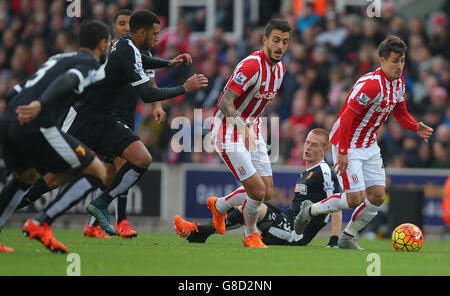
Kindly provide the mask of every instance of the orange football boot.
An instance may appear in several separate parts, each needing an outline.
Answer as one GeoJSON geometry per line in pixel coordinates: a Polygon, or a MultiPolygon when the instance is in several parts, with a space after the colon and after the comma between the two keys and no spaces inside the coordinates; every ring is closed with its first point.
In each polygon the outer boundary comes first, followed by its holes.
{"type": "Polygon", "coordinates": [[[0,253],[4,252],[5,253],[11,253],[15,252],[15,250],[11,248],[4,246],[0,243],[0,253]]]}
{"type": "Polygon", "coordinates": [[[124,219],[117,224],[116,224],[115,228],[116,234],[117,234],[124,238],[130,238],[137,237],[137,232],[134,230],[132,228],[130,224],[127,220],[128,219],[124,219]]]}
{"type": "Polygon", "coordinates": [[[36,239],[42,243],[48,249],[52,252],[57,253],[67,253],[67,249],[61,242],[57,241],[53,234],[50,226],[46,222],[42,222],[41,225],[36,225],[31,218],[24,224],[22,229],[25,236],[27,236],[31,239],[36,239]]]}
{"type": "Polygon", "coordinates": [[[98,225],[89,226],[89,224],[87,224],[84,230],[84,235],[88,237],[110,239],[110,236],[106,234],[106,232],[98,225]]]}
{"type": "Polygon", "coordinates": [[[194,231],[198,232],[195,222],[189,222],[180,217],[181,216],[176,215],[174,218],[174,229],[180,236],[184,238],[188,236],[192,231],[194,231]]]}
{"type": "Polygon", "coordinates": [[[247,237],[243,236],[243,244],[245,247],[258,248],[269,248],[262,242],[262,238],[258,232],[257,232],[247,237]]]}
{"type": "Polygon", "coordinates": [[[213,223],[216,230],[219,234],[224,234],[226,230],[225,218],[227,217],[227,214],[220,214],[217,210],[215,206],[215,202],[216,202],[218,198],[216,197],[209,197],[207,201],[207,206],[211,212],[213,217],[213,223]]]}

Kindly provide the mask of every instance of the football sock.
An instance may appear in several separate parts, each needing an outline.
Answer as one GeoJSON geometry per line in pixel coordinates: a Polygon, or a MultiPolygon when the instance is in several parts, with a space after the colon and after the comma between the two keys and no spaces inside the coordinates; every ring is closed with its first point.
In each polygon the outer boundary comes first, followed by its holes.
{"type": "Polygon", "coordinates": [[[15,210],[19,204],[25,192],[31,186],[18,181],[15,177],[5,185],[0,193],[0,232],[7,220],[12,214],[15,210]]]}
{"type": "MultiPolygon", "coordinates": [[[[104,191],[100,197],[95,200],[102,199],[102,200],[106,206],[115,198],[126,191],[135,184],[146,171],[146,169],[139,167],[127,162],[116,174],[110,186],[104,191]]],[[[93,203],[94,206],[94,200],[93,203]]],[[[102,207],[105,208],[105,206],[102,207]]]]}
{"type": "Polygon", "coordinates": [[[47,222],[50,226],[56,218],[60,216],[76,204],[94,190],[101,184],[101,180],[93,176],[85,176],[81,178],[74,179],[68,184],[64,188],[57,196],[55,200],[43,211],[44,215],[36,216],[35,220],[42,222],[47,222]]]}
{"type": "Polygon", "coordinates": [[[128,191],[129,193],[128,189],[127,191],[119,195],[114,201],[116,218],[116,224],[117,224],[123,220],[126,219],[126,209],[128,197],[128,191]]]}
{"type": "Polygon", "coordinates": [[[51,190],[46,183],[43,177],[40,177],[30,188],[23,196],[21,201],[17,209],[20,209],[32,203],[38,199],[44,194],[50,191],[52,191],[51,190]]]}
{"type": "MultiPolygon", "coordinates": [[[[98,188],[97,189],[94,196],[95,196],[94,199],[99,197],[106,188],[107,187],[103,184],[100,184],[102,185],[98,188]]],[[[88,223],[90,227],[94,226],[99,225],[95,217],[91,216],[88,223]]]]}
{"type": "Polygon", "coordinates": [[[215,203],[216,208],[219,213],[223,214],[235,206],[239,206],[242,205],[247,196],[246,192],[243,186],[241,186],[231,193],[224,197],[218,198],[215,203]]]}
{"type": "Polygon", "coordinates": [[[310,207],[310,214],[313,216],[335,212],[346,209],[350,209],[349,208],[347,201],[347,197],[345,192],[338,194],[334,194],[327,198],[321,201],[314,204],[310,207]]]}
{"type": "Polygon", "coordinates": [[[234,208],[231,208],[227,213],[228,215],[225,220],[226,228],[226,230],[230,230],[235,229],[243,225],[244,223],[243,215],[242,214],[238,209],[234,208]]]}
{"type": "Polygon", "coordinates": [[[244,236],[247,237],[257,232],[257,223],[261,206],[262,202],[263,201],[260,201],[254,200],[248,197],[244,202],[242,209],[244,220],[244,226],[245,224],[244,232],[244,236]]]}
{"type": "Polygon", "coordinates": [[[369,202],[367,197],[364,202],[356,208],[352,215],[350,222],[346,225],[345,232],[352,236],[356,236],[357,232],[363,228],[377,215],[377,211],[379,207],[374,205],[369,202]]]}

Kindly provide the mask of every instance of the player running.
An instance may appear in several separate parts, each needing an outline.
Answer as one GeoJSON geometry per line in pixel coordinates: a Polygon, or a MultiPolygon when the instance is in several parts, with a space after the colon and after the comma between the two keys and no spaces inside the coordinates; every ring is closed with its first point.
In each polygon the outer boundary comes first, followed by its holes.
{"type": "MultiPolygon", "coordinates": [[[[287,22],[281,19],[273,19],[266,25],[263,40],[264,46],[262,50],[253,53],[241,61],[237,66],[220,96],[214,115],[214,119],[211,129],[212,141],[216,151],[245,190],[245,199],[241,205],[245,223],[243,243],[246,247],[266,248],[267,247],[262,241],[256,226],[263,201],[271,198],[273,191],[273,182],[271,164],[261,131],[262,123],[260,116],[266,104],[274,98],[280,87],[286,68],[281,61],[287,49],[291,35],[291,28],[287,22]]],[[[212,211],[215,229],[222,235],[225,231],[225,217],[227,210],[234,206],[221,204],[217,198],[209,198],[206,205],[212,211]]]]}
{"type": "Polygon", "coordinates": [[[407,111],[405,99],[405,84],[402,74],[405,62],[406,45],[400,38],[390,35],[380,45],[378,50],[381,67],[374,71],[364,75],[355,83],[344,104],[330,134],[330,141],[332,145],[332,153],[339,182],[345,192],[334,195],[322,202],[313,204],[307,200],[303,202],[295,224],[296,233],[301,234],[313,217],[345,209],[355,208],[350,221],[339,238],[338,243],[339,247],[362,250],[355,240],[356,234],[376,216],[378,208],[382,205],[385,199],[385,172],[379,147],[376,141],[377,130],[384,123],[391,112],[402,127],[416,133],[426,141],[431,135],[434,130],[421,122],[416,122],[407,111]]]}
{"type": "MultiPolygon", "coordinates": [[[[86,21],[80,25],[80,49],[75,52],[60,54],[50,57],[37,71],[18,86],[10,93],[11,99],[0,121],[0,136],[4,149],[4,156],[6,164],[14,173],[13,179],[7,183],[0,194],[0,231],[21,200],[23,193],[43,174],[50,172],[61,175],[74,174],[90,175],[100,183],[106,178],[106,171],[101,161],[87,147],[74,137],[61,131],[56,125],[62,114],[66,113],[70,105],[80,99],[80,95],[90,85],[105,77],[104,68],[100,65],[105,62],[109,50],[110,34],[109,29],[104,23],[97,21],[86,21]]],[[[44,232],[34,233],[29,238],[36,238],[53,252],[67,252],[66,248],[56,240],[51,232],[44,232]]],[[[0,252],[11,252],[14,250],[0,245],[0,252]]]]}
{"type": "MultiPolygon", "coordinates": [[[[318,128],[312,130],[308,135],[304,144],[303,158],[305,162],[305,169],[299,175],[295,188],[295,196],[291,206],[288,210],[282,210],[268,203],[263,202],[258,219],[257,226],[262,236],[262,241],[267,245],[293,245],[302,246],[307,245],[326,224],[329,220],[330,214],[317,215],[307,227],[303,234],[297,235],[294,230],[294,219],[298,213],[302,202],[307,199],[316,202],[324,200],[339,191],[337,177],[324,160],[325,155],[328,151],[329,144],[328,140],[329,136],[328,131],[318,128]]],[[[209,224],[196,226],[194,222],[188,222],[176,215],[174,221],[174,229],[181,237],[185,237],[190,242],[204,243],[208,237],[216,232],[212,220],[209,224]]],[[[333,212],[331,216],[331,233],[328,247],[335,247],[341,230],[342,220],[342,212],[333,212]]],[[[227,230],[237,228],[244,224],[242,213],[242,206],[228,210],[225,223],[227,230]]],[[[225,197],[230,199],[243,192],[234,192],[225,197]]]]}
{"type": "MultiPolygon", "coordinates": [[[[144,102],[149,103],[166,99],[207,86],[207,79],[202,75],[193,75],[182,85],[170,88],[153,88],[149,81],[149,77],[144,73],[144,68],[157,68],[169,66],[173,63],[178,64],[183,60],[163,60],[146,57],[139,52],[143,50],[147,50],[158,41],[158,35],[160,30],[159,19],[154,13],[146,10],[141,10],[132,14],[130,18],[130,33],[123,36],[114,44],[108,57],[105,69],[105,79],[93,86],[86,95],[84,103],[78,106],[75,116],[68,116],[64,125],[69,134],[73,135],[80,139],[103,157],[112,158],[120,156],[127,161],[116,174],[110,186],[97,198],[87,206],[87,211],[99,221],[99,225],[110,235],[116,235],[114,227],[109,223],[109,214],[107,207],[111,201],[134,185],[145,172],[151,162],[151,155],[135,133],[126,125],[116,119],[114,113],[121,100],[126,100],[130,97],[122,97],[122,91],[130,84],[144,102]]],[[[46,192],[39,192],[39,196],[46,192]]]]}

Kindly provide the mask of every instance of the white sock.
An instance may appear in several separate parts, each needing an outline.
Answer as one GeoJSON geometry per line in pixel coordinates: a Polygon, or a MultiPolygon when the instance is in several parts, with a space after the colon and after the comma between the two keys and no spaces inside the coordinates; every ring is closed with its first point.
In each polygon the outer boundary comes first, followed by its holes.
{"type": "Polygon", "coordinates": [[[311,206],[311,215],[314,216],[335,212],[346,209],[349,209],[346,193],[344,192],[340,194],[334,194],[327,198],[317,203],[316,203],[311,206]]]}
{"type": "Polygon", "coordinates": [[[226,213],[228,210],[235,206],[239,206],[243,204],[244,200],[246,200],[247,196],[246,192],[243,186],[241,186],[231,193],[224,197],[218,198],[215,203],[215,206],[218,212],[222,214],[226,213]]]}
{"type": "Polygon", "coordinates": [[[244,236],[247,237],[257,232],[257,223],[259,215],[262,202],[263,201],[260,201],[254,200],[248,197],[247,198],[244,202],[242,209],[244,220],[244,236]]]}
{"type": "Polygon", "coordinates": [[[353,236],[354,236],[364,227],[377,215],[377,211],[379,207],[374,205],[369,202],[367,197],[364,202],[356,208],[352,216],[350,221],[346,227],[345,232],[353,236]]]}

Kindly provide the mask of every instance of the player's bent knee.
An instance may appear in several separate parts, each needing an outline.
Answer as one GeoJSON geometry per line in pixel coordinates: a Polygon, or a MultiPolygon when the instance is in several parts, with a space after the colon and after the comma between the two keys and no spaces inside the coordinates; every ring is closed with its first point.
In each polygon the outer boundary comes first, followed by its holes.
{"type": "Polygon", "coordinates": [[[45,182],[50,189],[54,189],[61,185],[63,183],[67,176],[67,173],[48,173],[44,175],[43,178],[45,182]]]}
{"type": "Polygon", "coordinates": [[[81,174],[86,175],[90,175],[94,176],[98,178],[102,181],[103,184],[107,185],[107,170],[101,161],[96,157],[95,157],[91,164],[84,169],[81,173],[81,174]]]}
{"type": "Polygon", "coordinates": [[[40,174],[34,169],[31,169],[24,172],[15,174],[17,179],[21,182],[25,184],[32,185],[40,178],[40,174]]]}
{"type": "Polygon", "coordinates": [[[361,204],[364,200],[365,199],[364,195],[364,191],[358,191],[360,192],[355,192],[347,193],[347,202],[349,207],[351,208],[355,208],[361,204]]]}

